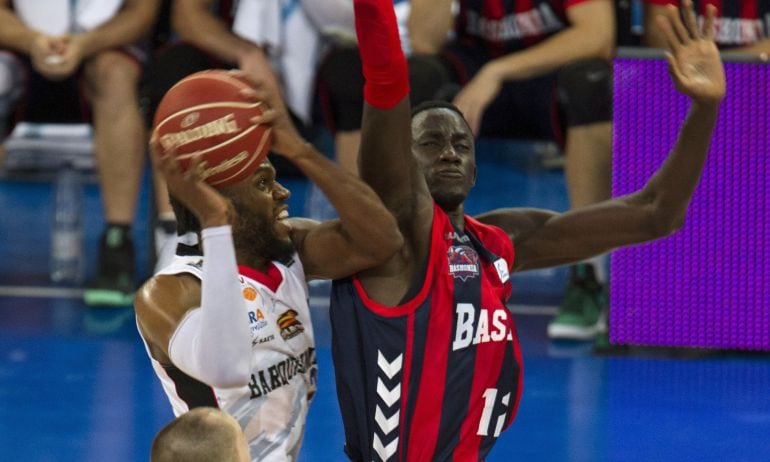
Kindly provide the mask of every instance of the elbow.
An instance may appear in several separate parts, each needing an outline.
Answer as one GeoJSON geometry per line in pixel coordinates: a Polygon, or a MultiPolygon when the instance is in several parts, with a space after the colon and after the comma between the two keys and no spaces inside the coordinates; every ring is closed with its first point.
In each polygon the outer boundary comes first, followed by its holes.
{"type": "Polygon", "coordinates": [[[615,54],[615,48],[611,42],[607,44],[600,44],[597,48],[596,53],[596,57],[607,61],[611,61],[615,54]]]}
{"type": "Polygon", "coordinates": [[[612,60],[615,54],[616,48],[615,42],[616,42],[615,34],[613,30],[602,30],[598,31],[593,29],[581,29],[580,32],[583,39],[579,49],[582,55],[582,59],[600,59],[608,61],[612,60]]]}
{"type": "Polygon", "coordinates": [[[590,58],[596,58],[611,61],[615,54],[615,39],[614,34],[608,34],[604,35],[599,35],[594,42],[591,47],[587,48],[589,50],[590,58]]]}
{"type": "Polygon", "coordinates": [[[685,221],[685,212],[681,213],[664,209],[658,206],[652,211],[650,219],[650,224],[649,228],[652,239],[659,239],[671,236],[683,228],[685,221]]]}

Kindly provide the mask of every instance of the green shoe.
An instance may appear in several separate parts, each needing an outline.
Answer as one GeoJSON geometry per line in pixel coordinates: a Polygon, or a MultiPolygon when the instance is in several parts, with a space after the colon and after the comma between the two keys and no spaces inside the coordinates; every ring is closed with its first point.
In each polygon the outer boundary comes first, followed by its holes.
{"type": "Polygon", "coordinates": [[[557,314],[548,325],[547,331],[550,338],[555,339],[578,340],[592,340],[598,335],[607,331],[607,318],[608,298],[606,288],[596,280],[592,266],[585,264],[579,264],[572,267],[570,278],[567,287],[564,300],[557,314]]]}
{"type": "Polygon", "coordinates": [[[84,302],[90,306],[127,306],[132,304],[135,290],[134,275],[135,264],[134,259],[134,247],[129,235],[122,229],[118,227],[109,227],[102,236],[100,244],[97,276],[89,282],[84,292],[84,302]]]}

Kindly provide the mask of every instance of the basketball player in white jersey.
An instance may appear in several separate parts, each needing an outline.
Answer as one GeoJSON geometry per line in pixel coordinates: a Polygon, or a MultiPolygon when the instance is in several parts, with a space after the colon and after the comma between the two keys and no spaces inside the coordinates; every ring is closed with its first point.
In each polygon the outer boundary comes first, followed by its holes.
{"type": "Polygon", "coordinates": [[[254,121],[271,125],[274,137],[272,151],[291,161],[322,190],[336,208],[340,218],[322,223],[289,217],[285,201],[291,193],[277,182],[275,169],[265,161],[251,178],[217,191],[189,173],[181,173],[171,153],[160,153],[156,141],[151,142],[154,158],[166,178],[173,199],[182,236],[176,259],[141,288],[135,301],[138,329],[144,340],[154,368],[177,416],[199,405],[222,408],[238,420],[249,443],[252,460],[273,461],[295,460],[299,451],[308,406],[315,392],[317,371],[306,280],[313,278],[341,278],[387,260],[402,243],[395,220],[369,187],[328,160],[299,136],[279,98],[260,87],[250,95],[272,107],[254,121]],[[196,237],[200,238],[202,254],[198,249],[196,237]]]}

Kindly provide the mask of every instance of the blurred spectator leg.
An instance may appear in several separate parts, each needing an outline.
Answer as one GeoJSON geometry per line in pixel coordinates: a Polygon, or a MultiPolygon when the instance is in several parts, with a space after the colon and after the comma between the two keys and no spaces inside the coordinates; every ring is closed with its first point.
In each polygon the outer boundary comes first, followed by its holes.
{"type": "Polygon", "coordinates": [[[145,153],[146,133],[139,108],[138,87],[140,72],[140,66],[125,54],[113,51],[107,51],[96,56],[87,63],[85,70],[87,93],[92,105],[94,130],[94,147],[100,181],[105,218],[107,225],[101,239],[97,275],[86,291],[86,303],[93,305],[125,305],[131,302],[135,288],[135,260],[131,232],[141,180],[141,174],[145,153]]]}
{"type": "MultiPolygon", "coordinates": [[[[611,70],[608,63],[602,60],[592,60],[573,63],[560,72],[558,83],[558,97],[566,115],[568,129],[565,148],[565,174],[571,209],[588,206],[609,199],[611,195],[612,130],[611,119],[611,70]]],[[[553,338],[576,340],[592,340],[607,332],[607,315],[608,305],[606,256],[598,256],[570,267],[570,275],[564,298],[558,314],[548,325],[548,335],[553,338]]]]}

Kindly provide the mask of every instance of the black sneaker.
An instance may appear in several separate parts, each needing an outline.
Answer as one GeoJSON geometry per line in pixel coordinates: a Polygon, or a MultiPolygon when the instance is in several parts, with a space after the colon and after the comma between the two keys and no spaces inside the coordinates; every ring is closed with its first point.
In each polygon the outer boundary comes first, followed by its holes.
{"type": "Polygon", "coordinates": [[[94,280],[90,282],[84,292],[84,300],[87,305],[94,306],[124,306],[132,304],[135,290],[134,274],[135,270],[134,246],[130,237],[125,229],[113,226],[106,229],[101,238],[99,251],[98,272],[94,280]]]}

